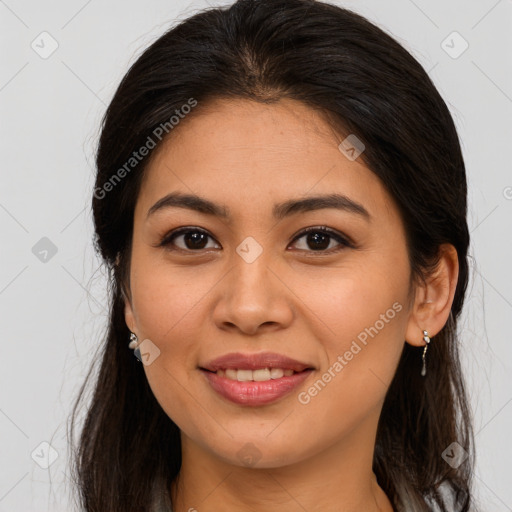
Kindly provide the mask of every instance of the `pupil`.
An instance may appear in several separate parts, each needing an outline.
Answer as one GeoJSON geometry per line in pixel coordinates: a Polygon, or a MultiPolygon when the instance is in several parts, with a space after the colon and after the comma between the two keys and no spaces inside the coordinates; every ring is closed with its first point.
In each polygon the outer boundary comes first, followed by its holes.
{"type": "Polygon", "coordinates": [[[312,248],[315,249],[324,249],[328,247],[329,245],[329,235],[328,235],[316,232],[318,233],[308,234],[308,239],[307,237],[308,242],[314,242],[312,243],[317,245],[312,248]]]}
{"type": "Polygon", "coordinates": [[[206,234],[197,232],[191,232],[193,233],[188,233],[184,235],[185,245],[186,243],[187,248],[192,249],[202,249],[206,243],[206,234]]]}
{"type": "MultiPolygon", "coordinates": [[[[207,237],[204,233],[196,232],[184,234],[185,243],[188,249],[203,249],[207,241],[207,237]]],[[[319,250],[328,248],[329,244],[329,240],[330,236],[326,234],[316,232],[308,234],[307,238],[308,244],[311,244],[313,250],[319,250]]]]}

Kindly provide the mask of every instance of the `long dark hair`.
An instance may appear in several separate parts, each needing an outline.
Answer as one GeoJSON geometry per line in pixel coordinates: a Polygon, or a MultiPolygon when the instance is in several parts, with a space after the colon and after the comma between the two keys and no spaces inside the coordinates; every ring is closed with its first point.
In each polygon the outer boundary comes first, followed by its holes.
{"type": "Polygon", "coordinates": [[[412,275],[421,280],[436,266],[439,246],[450,242],[458,252],[459,276],[449,320],[430,346],[428,376],[421,377],[421,349],[406,344],[384,403],[378,427],[373,466],[379,483],[397,510],[415,510],[468,511],[473,503],[470,491],[474,454],[470,414],[458,356],[457,320],[462,308],[468,279],[466,201],[467,191],[464,161],[454,123],[446,105],[424,69],[397,41],[361,16],[343,8],[311,0],[239,0],[231,6],[201,11],[172,28],[143,52],[124,77],[105,114],[96,158],[97,174],[92,203],[96,235],[95,245],[108,270],[110,291],[110,320],[97,373],[93,364],[74,405],[70,425],[72,469],[82,508],[88,512],[149,511],[154,492],[168,497],[170,484],[182,466],[179,430],[156,401],[140,363],[128,348],[129,332],[125,323],[123,292],[129,268],[134,208],[143,172],[150,158],[133,161],[133,152],[152,141],[157,147],[172,129],[170,119],[188,103],[200,106],[217,98],[240,98],[269,103],[290,97],[324,113],[340,135],[355,134],[367,147],[360,157],[381,180],[398,205],[405,228],[412,275]],[[94,389],[77,445],[72,434],[86,385],[94,377],[94,389]],[[452,444],[468,456],[460,465],[447,463],[443,454],[452,444]]]}

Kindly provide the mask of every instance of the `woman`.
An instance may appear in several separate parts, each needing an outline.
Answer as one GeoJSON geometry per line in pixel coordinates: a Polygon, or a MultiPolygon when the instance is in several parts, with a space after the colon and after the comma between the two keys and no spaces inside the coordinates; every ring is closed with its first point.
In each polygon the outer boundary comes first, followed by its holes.
{"type": "MultiPolygon", "coordinates": [[[[110,323],[94,391],[74,459],[81,506],[86,511],[342,511],[468,511],[472,507],[471,482],[473,460],[471,423],[457,349],[456,329],[468,278],[465,168],[454,123],[444,102],[420,64],[392,38],[354,12],[311,0],[240,0],[228,8],[213,8],[196,14],[163,35],[142,54],[123,79],[105,115],[98,151],[93,206],[97,248],[111,274],[110,323]]],[[[83,389],[73,412],[73,424],[83,389]]]]}

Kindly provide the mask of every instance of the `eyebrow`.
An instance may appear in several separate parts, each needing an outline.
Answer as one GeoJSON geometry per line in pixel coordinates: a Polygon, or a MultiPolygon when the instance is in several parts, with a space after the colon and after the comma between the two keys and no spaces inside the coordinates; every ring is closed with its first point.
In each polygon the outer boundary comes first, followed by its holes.
{"type": "MultiPolygon", "coordinates": [[[[326,195],[311,196],[303,199],[294,199],[273,205],[273,216],[277,221],[295,214],[318,210],[331,208],[357,214],[370,222],[371,216],[364,206],[344,195],[340,194],[330,194],[326,195]]],[[[194,194],[186,194],[179,192],[172,192],[159,200],[148,210],[147,218],[157,212],[165,209],[174,207],[183,208],[199,212],[207,215],[216,216],[226,220],[230,220],[230,210],[226,206],[218,204],[194,194]]]]}

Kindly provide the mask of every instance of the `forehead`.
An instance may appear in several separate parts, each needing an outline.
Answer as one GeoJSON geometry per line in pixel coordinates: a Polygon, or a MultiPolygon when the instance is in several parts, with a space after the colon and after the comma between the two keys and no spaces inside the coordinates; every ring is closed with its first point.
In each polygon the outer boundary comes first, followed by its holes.
{"type": "Polygon", "coordinates": [[[172,190],[196,193],[218,202],[233,204],[233,210],[258,212],[272,203],[299,197],[337,192],[348,195],[356,201],[363,203],[368,210],[394,209],[391,200],[379,179],[359,158],[352,161],[337,147],[345,137],[334,130],[322,113],[294,100],[286,99],[269,105],[247,100],[221,99],[198,107],[175,128],[153,156],[146,170],[141,189],[140,199],[147,211],[153,203],[172,190]]]}

